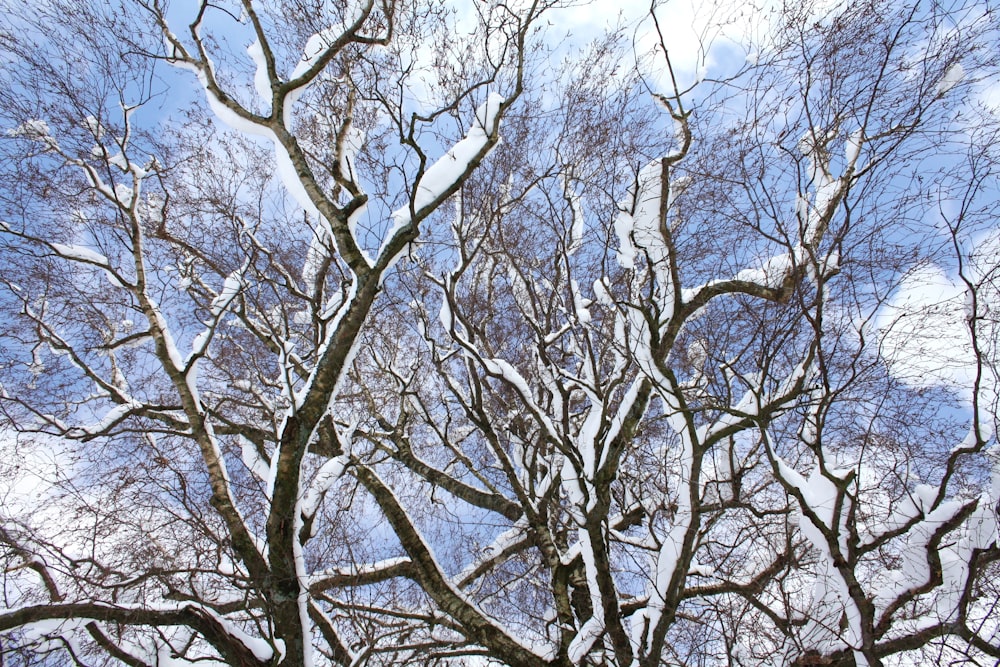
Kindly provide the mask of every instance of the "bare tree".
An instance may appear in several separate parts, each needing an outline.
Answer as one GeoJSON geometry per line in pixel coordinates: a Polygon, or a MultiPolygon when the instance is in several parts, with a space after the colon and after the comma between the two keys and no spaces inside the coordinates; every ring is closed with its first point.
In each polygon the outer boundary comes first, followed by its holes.
{"type": "Polygon", "coordinates": [[[701,47],[708,78],[675,68],[664,7],[587,45],[557,39],[568,9],[555,0],[457,5],[428,2],[205,2],[171,9],[157,0],[5,8],[1,25],[4,190],[0,191],[4,348],[0,393],[4,428],[0,656],[14,664],[444,665],[899,664],[933,661],[974,664],[1000,658],[997,414],[998,114],[987,93],[998,84],[996,8],[984,3],[783,7],[756,38],[701,47]]]}

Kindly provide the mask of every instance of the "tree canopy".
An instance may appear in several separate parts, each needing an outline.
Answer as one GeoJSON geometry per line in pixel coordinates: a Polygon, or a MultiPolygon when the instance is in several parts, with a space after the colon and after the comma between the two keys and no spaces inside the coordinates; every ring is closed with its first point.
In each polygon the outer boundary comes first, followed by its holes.
{"type": "Polygon", "coordinates": [[[0,663],[7,665],[479,665],[544,666],[984,664],[1000,658],[1000,451],[997,444],[1000,245],[1000,23],[992,1],[788,3],[758,9],[702,6],[695,40],[667,3],[601,32],[581,30],[584,7],[564,0],[441,2],[430,0],[203,0],[169,6],[161,0],[51,1],[32,6],[0,1],[0,343],[0,663]]]}

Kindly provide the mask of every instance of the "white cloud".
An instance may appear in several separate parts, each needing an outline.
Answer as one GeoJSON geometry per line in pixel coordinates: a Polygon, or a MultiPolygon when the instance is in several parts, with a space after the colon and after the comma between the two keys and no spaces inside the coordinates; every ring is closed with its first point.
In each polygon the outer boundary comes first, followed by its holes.
{"type": "Polygon", "coordinates": [[[973,239],[965,274],[976,286],[976,305],[974,313],[972,295],[964,281],[935,265],[922,266],[911,271],[904,277],[896,294],[878,313],[875,322],[881,345],[881,353],[894,377],[913,387],[948,387],[970,404],[974,394],[976,377],[982,369],[980,398],[984,407],[994,405],[999,389],[993,364],[1000,328],[994,316],[1000,306],[1000,286],[994,278],[1000,257],[1000,229],[994,229],[973,239]],[[969,318],[974,314],[978,346],[983,366],[977,364],[969,318]]]}
{"type": "Polygon", "coordinates": [[[54,438],[43,436],[27,438],[8,431],[0,431],[0,499],[7,515],[16,515],[22,513],[31,514],[46,505],[60,479],[65,480],[72,471],[71,457],[63,443],[54,438]]]}
{"type": "Polygon", "coordinates": [[[895,297],[881,310],[876,319],[876,326],[881,334],[882,354],[889,361],[892,372],[900,379],[914,386],[926,387],[945,384],[960,387],[968,386],[970,378],[970,365],[973,358],[967,319],[968,296],[965,287],[948,276],[937,266],[931,265],[914,269],[905,276],[895,297]]]}

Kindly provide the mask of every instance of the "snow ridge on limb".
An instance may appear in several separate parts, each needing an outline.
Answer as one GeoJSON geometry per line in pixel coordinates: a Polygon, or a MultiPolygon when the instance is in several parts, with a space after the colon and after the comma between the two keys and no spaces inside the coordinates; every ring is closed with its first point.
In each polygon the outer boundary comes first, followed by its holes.
{"type": "Polygon", "coordinates": [[[466,135],[430,166],[419,171],[408,205],[392,212],[393,225],[386,234],[378,252],[376,263],[384,271],[390,269],[404,253],[407,240],[413,233],[413,226],[438,207],[446,199],[455,193],[469,174],[496,146],[499,141],[499,124],[503,111],[512,102],[495,93],[491,93],[485,102],[476,109],[473,122],[466,135]]]}

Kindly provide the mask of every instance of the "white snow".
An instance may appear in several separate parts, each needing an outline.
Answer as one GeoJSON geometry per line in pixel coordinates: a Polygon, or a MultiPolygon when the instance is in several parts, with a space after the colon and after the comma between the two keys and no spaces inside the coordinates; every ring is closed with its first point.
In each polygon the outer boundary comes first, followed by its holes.
{"type": "MultiPolygon", "coordinates": [[[[800,492],[807,507],[814,512],[816,516],[826,529],[836,528],[832,525],[838,493],[837,489],[833,482],[821,473],[819,466],[814,468],[808,479],[805,478],[780,458],[776,458],[780,477],[800,492]]],[[[825,546],[825,540],[820,533],[814,530],[810,521],[803,516],[802,523],[803,532],[807,534],[814,543],[821,540],[825,546]]]]}
{"type": "MultiPolygon", "coordinates": [[[[463,139],[458,142],[440,158],[424,171],[416,186],[411,209],[418,212],[435,202],[446,191],[453,186],[468,169],[470,164],[488,143],[490,134],[495,130],[496,118],[504,99],[496,94],[491,94],[485,103],[477,108],[474,122],[463,139]]],[[[393,216],[410,216],[407,208],[393,213],[393,216]]]]}
{"type": "Polygon", "coordinates": [[[635,258],[637,254],[637,249],[632,239],[632,233],[634,226],[634,220],[632,216],[625,211],[621,211],[616,217],[614,221],[614,228],[618,241],[617,261],[622,268],[629,270],[635,269],[635,258]]]}
{"type": "Polygon", "coordinates": [[[663,227],[668,223],[663,217],[664,208],[668,212],[675,197],[681,193],[689,182],[683,178],[664,184],[663,159],[657,159],[646,165],[639,173],[630,190],[630,198],[621,208],[613,223],[618,242],[617,261],[622,268],[635,270],[636,266],[635,258],[642,253],[654,278],[655,296],[660,312],[661,322],[672,316],[674,301],[674,288],[671,272],[671,258],[665,235],[668,231],[663,227]]]}
{"type": "Polygon", "coordinates": [[[442,297],[442,304],[439,313],[439,320],[446,331],[451,331],[455,323],[448,299],[447,294],[442,297]]]}
{"type": "Polygon", "coordinates": [[[119,152],[107,159],[107,163],[118,168],[123,172],[128,172],[130,163],[123,153],[119,152]]]}
{"type": "Polygon", "coordinates": [[[585,529],[582,527],[578,530],[580,553],[584,563],[588,589],[590,594],[593,611],[593,616],[585,623],[571,643],[569,648],[570,660],[578,664],[590,650],[596,640],[601,637],[606,626],[602,602],[597,580],[598,573],[594,557],[593,546],[585,529]]]}
{"type": "Polygon", "coordinates": [[[264,481],[268,479],[270,467],[266,462],[259,454],[254,444],[242,435],[239,438],[241,445],[241,457],[244,464],[259,480],[264,481]]]}
{"type": "Polygon", "coordinates": [[[815,127],[804,133],[798,144],[798,149],[807,162],[807,171],[809,182],[817,188],[827,184],[832,179],[829,168],[829,156],[827,152],[827,145],[835,136],[835,130],[824,131],[821,127],[815,127]]]}
{"type": "Polygon", "coordinates": [[[515,389],[532,412],[545,428],[550,437],[559,440],[559,431],[551,420],[547,413],[539,408],[535,402],[528,382],[514,366],[505,360],[500,358],[481,359],[481,362],[488,372],[502,378],[515,389]]]}
{"type": "Polygon", "coordinates": [[[84,124],[98,142],[103,138],[105,133],[105,129],[94,115],[88,115],[85,119],[84,124]]]}
{"type": "Polygon", "coordinates": [[[214,617],[217,622],[223,627],[228,634],[239,641],[251,651],[257,659],[263,662],[268,662],[273,657],[274,652],[270,645],[262,638],[251,636],[235,624],[224,617],[205,607],[200,607],[206,614],[214,617]]]}
{"type": "Polygon", "coordinates": [[[310,587],[331,577],[358,576],[371,574],[390,569],[399,565],[409,562],[409,557],[393,557],[370,563],[358,564],[325,570],[311,574],[308,580],[310,587]]]}
{"type": "Polygon", "coordinates": [[[587,324],[591,322],[592,317],[588,308],[591,304],[590,300],[584,298],[576,280],[574,278],[570,283],[570,288],[572,293],[573,299],[574,314],[580,324],[587,324]]]}
{"type": "Polygon", "coordinates": [[[741,270],[733,279],[750,282],[773,289],[781,288],[783,282],[795,264],[795,259],[791,252],[773,256],[764,261],[760,268],[750,268],[741,270]]]}
{"type": "Polygon", "coordinates": [[[599,463],[595,459],[598,452],[597,434],[603,421],[604,405],[593,392],[584,390],[591,405],[587,411],[587,415],[576,438],[576,447],[583,462],[585,476],[588,482],[593,479],[599,463]]]}
{"type": "MultiPolygon", "coordinates": [[[[600,638],[604,631],[604,626],[603,617],[596,614],[586,621],[572,641],[568,649],[568,658],[571,664],[581,664],[582,660],[590,650],[596,640],[600,638]]],[[[595,612],[599,609],[595,606],[595,612]]]]}
{"type": "Polygon", "coordinates": [[[139,409],[143,406],[137,402],[118,405],[108,411],[102,419],[97,422],[84,427],[82,430],[87,434],[99,434],[105,431],[124,418],[133,410],[139,409]]]}
{"type": "MultiPolygon", "coordinates": [[[[243,644],[260,662],[267,662],[272,658],[274,653],[267,641],[262,638],[251,636],[234,622],[206,606],[191,602],[182,604],[154,604],[136,605],[125,603],[119,603],[112,605],[98,601],[93,604],[111,607],[120,610],[136,609],[137,610],[174,611],[185,608],[197,609],[201,613],[217,622],[229,636],[243,644]]],[[[69,638],[69,633],[84,627],[90,619],[84,618],[75,619],[48,619],[31,623],[24,626],[24,632],[31,640],[43,640],[49,636],[59,637],[63,639],[69,638]]],[[[62,640],[53,649],[62,648],[62,640]]],[[[128,644],[134,650],[138,648],[135,644],[128,644]]],[[[169,662],[160,664],[190,664],[169,662]]],[[[209,662],[205,664],[219,664],[209,662]]]]}
{"type": "Polygon", "coordinates": [[[78,245],[66,245],[58,243],[52,243],[51,246],[54,251],[62,257],[76,261],[84,262],[97,265],[103,267],[109,267],[109,262],[105,256],[84,246],[78,245]]]}
{"type": "Polygon", "coordinates": [[[269,77],[267,71],[267,67],[262,46],[258,38],[247,48],[247,52],[255,64],[254,86],[257,93],[263,100],[270,102],[272,95],[269,77]]]}
{"type": "Polygon", "coordinates": [[[303,51],[301,58],[289,76],[289,80],[293,81],[306,73],[308,69],[314,65],[316,60],[344,34],[346,27],[342,24],[336,24],[314,34],[308,39],[303,51]]]}
{"type": "Polygon", "coordinates": [[[819,234],[825,231],[820,226],[823,221],[830,213],[831,206],[840,194],[843,184],[842,179],[830,180],[825,180],[817,185],[813,201],[810,207],[803,237],[803,241],[808,244],[815,244],[819,234]]]}
{"type": "MultiPolygon", "coordinates": [[[[364,3],[357,3],[353,8],[354,16],[345,16],[345,22],[332,25],[310,36],[304,48],[301,58],[290,74],[289,81],[295,81],[307,73],[317,60],[343,36],[349,29],[360,21],[364,7],[364,3]]],[[[286,127],[291,127],[292,112],[296,102],[305,91],[311,81],[302,83],[288,93],[285,99],[284,114],[284,122],[286,127]]]]}
{"type": "Polygon", "coordinates": [[[270,133],[275,151],[276,169],[281,182],[295,200],[298,205],[311,216],[319,218],[320,214],[310,198],[298,176],[295,168],[288,153],[274,135],[270,133]]]}
{"type": "Polygon", "coordinates": [[[469,579],[482,563],[502,553],[512,546],[524,541],[526,532],[526,521],[522,518],[517,524],[501,533],[488,545],[481,550],[481,557],[473,558],[453,580],[461,582],[469,579]]]}
{"type": "Polygon", "coordinates": [[[563,188],[566,199],[570,206],[570,210],[572,217],[569,242],[566,249],[566,255],[572,255],[583,245],[583,237],[585,229],[585,220],[580,195],[573,190],[568,179],[563,178],[563,188]]]}
{"type": "Polygon", "coordinates": [[[845,145],[845,160],[848,165],[854,165],[857,161],[863,144],[865,139],[863,129],[858,127],[849,137],[845,145]]]}
{"type": "Polygon", "coordinates": [[[221,313],[226,310],[239,293],[243,286],[243,281],[242,274],[244,267],[231,273],[226,277],[223,287],[211,303],[210,310],[213,318],[218,318],[221,313]]]}
{"type": "Polygon", "coordinates": [[[347,454],[328,459],[319,469],[307,489],[301,502],[301,511],[304,517],[310,517],[314,516],[323,497],[329,489],[341,476],[349,460],[347,454]]]}
{"type": "Polygon", "coordinates": [[[126,208],[130,208],[134,200],[136,194],[134,189],[121,183],[117,183],[114,188],[114,199],[126,208]]]}
{"type": "Polygon", "coordinates": [[[335,291],[330,293],[326,301],[320,314],[320,318],[325,321],[339,319],[341,307],[345,305],[344,300],[344,294],[340,291],[335,291]]]}
{"type": "Polygon", "coordinates": [[[343,173],[356,183],[358,181],[355,163],[355,158],[363,147],[366,137],[365,132],[352,124],[348,129],[343,141],[340,167],[343,173]]]}
{"type": "Polygon", "coordinates": [[[58,144],[52,136],[50,128],[45,120],[33,119],[24,122],[16,127],[8,130],[7,135],[13,137],[22,137],[43,143],[50,150],[58,150],[58,144]]]}
{"type": "Polygon", "coordinates": [[[614,308],[615,304],[615,300],[610,293],[608,286],[608,282],[607,278],[600,278],[595,280],[592,287],[595,297],[599,303],[608,308],[614,308]]]}

